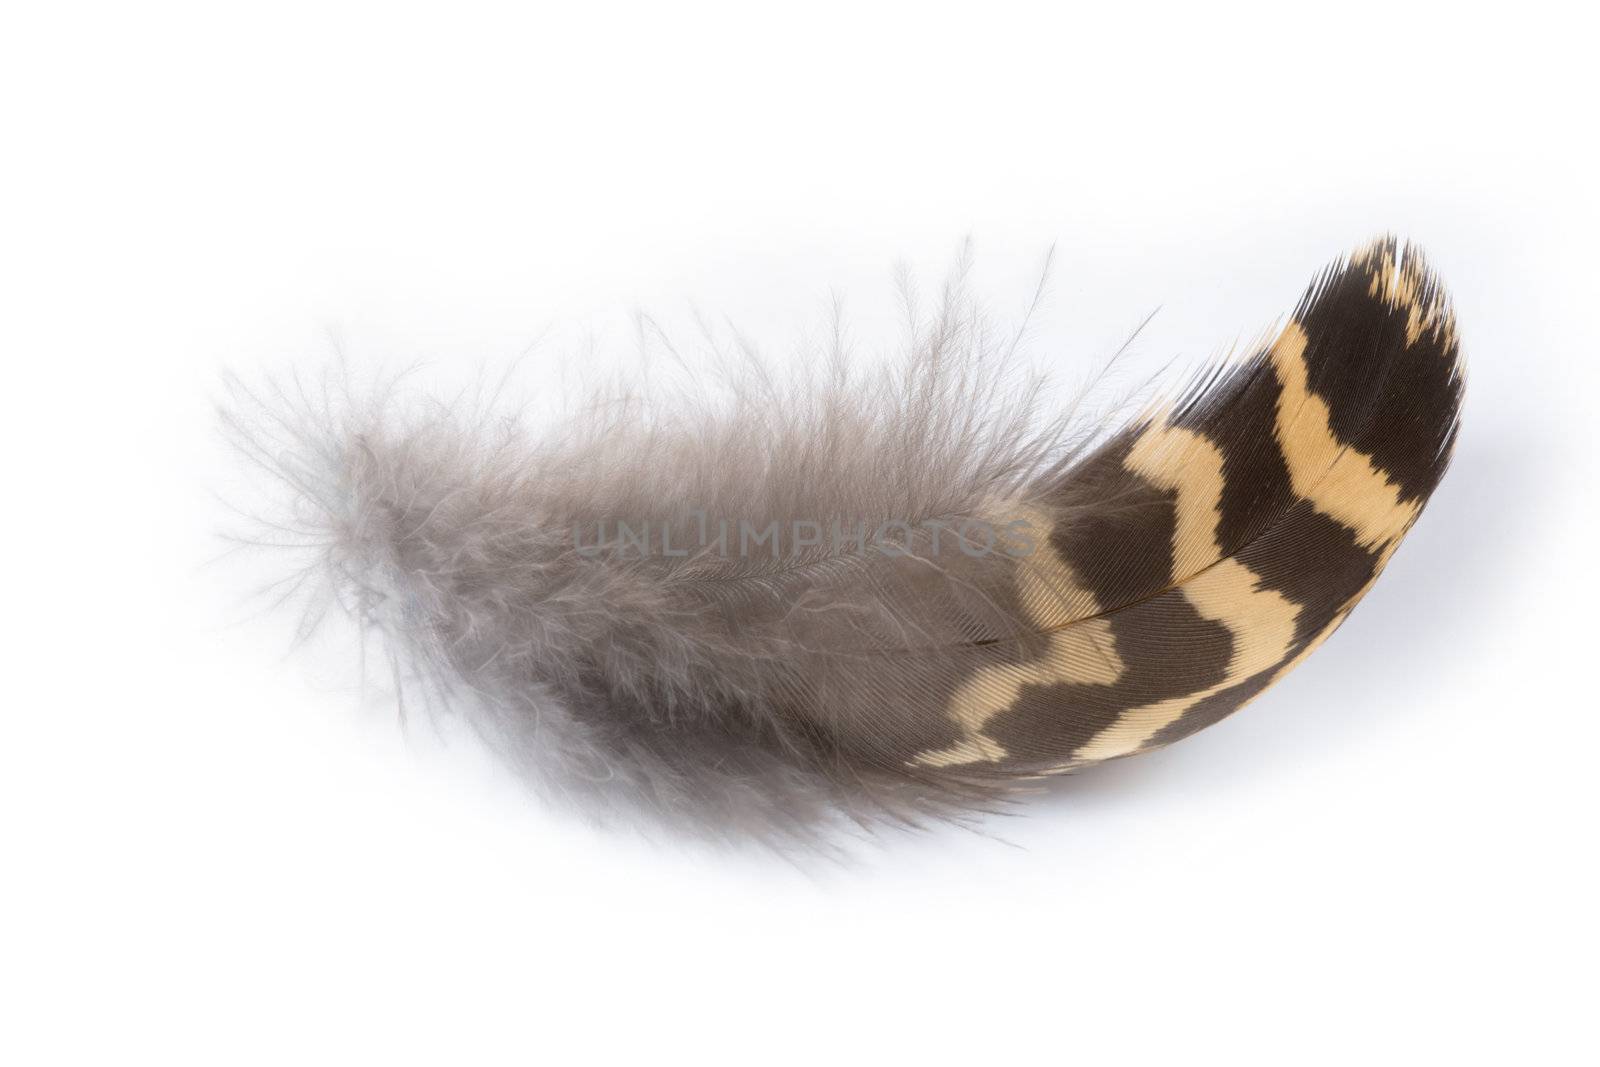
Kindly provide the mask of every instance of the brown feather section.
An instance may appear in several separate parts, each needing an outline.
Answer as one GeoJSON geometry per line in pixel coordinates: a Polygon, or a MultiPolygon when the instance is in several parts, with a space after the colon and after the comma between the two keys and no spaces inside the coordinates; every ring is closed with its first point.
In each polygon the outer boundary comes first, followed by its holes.
{"type": "Polygon", "coordinates": [[[1443,293],[1416,252],[1387,239],[1365,249],[1318,280],[1275,341],[1168,410],[1139,421],[1063,477],[1047,497],[1067,510],[1050,539],[1057,566],[1094,594],[1091,612],[1070,596],[1045,613],[1056,634],[1087,626],[1109,634],[1107,654],[1123,665],[1113,680],[1061,657],[1058,670],[1036,667],[1033,676],[1055,680],[992,696],[984,707],[954,709],[958,720],[982,725],[953,747],[917,757],[944,766],[957,754],[983,754],[965,769],[1040,772],[1069,769],[1167,744],[1221,719],[1266,689],[1342,622],[1391,556],[1445,471],[1458,425],[1462,380],[1454,320],[1443,293]]]}

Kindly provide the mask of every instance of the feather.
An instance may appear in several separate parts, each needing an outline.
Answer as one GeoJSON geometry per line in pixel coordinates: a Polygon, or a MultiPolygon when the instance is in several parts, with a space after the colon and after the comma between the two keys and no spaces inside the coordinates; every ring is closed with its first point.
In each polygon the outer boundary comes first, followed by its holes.
{"type": "Polygon", "coordinates": [[[1255,698],[1329,637],[1377,578],[1443,475],[1456,436],[1463,383],[1453,312],[1419,254],[1386,238],[1328,269],[1269,344],[1220,363],[1114,430],[1041,411],[1041,382],[1009,367],[1016,340],[997,335],[954,289],[930,321],[915,325],[905,359],[885,370],[856,370],[842,347],[792,380],[746,366],[718,399],[691,393],[662,402],[625,391],[594,398],[579,417],[539,436],[485,404],[439,404],[390,386],[366,393],[336,378],[260,392],[235,381],[223,426],[289,499],[272,528],[314,555],[299,578],[381,635],[400,673],[479,729],[541,791],[603,817],[633,812],[715,834],[812,841],[826,826],[965,817],[1039,778],[1162,747],[1218,720],[1255,698]]]}

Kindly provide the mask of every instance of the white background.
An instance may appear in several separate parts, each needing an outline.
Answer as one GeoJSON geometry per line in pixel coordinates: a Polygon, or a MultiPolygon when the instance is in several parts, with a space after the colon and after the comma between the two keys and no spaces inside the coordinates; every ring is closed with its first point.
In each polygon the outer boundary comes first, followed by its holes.
{"type": "MultiPolygon", "coordinates": [[[[1095,5],[437,4],[8,4],[0,30],[0,355],[3,359],[7,677],[0,769],[0,1057],[9,1063],[1138,1062],[1595,1062],[1594,587],[1597,228],[1592,31],[1535,4],[1476,14],[1470,5],[1095,5]],[[1457,466],[1374,592],[1339,635],[1281,686],[1234,718],[1163,753],[1086,774],[988,830],[893,837],[846,869],[642,842],[543,811],[470,746],[411,729],[288,646],[292,619],[252,616],[213,536],[224,520],[211,495],[236,475],[216,443],[211,405],[221,372],[320,366],[337,346],[361,359],[494,365],[546,335],[626,349],[632,312],[712,311],[777,349],[841,291],[870,325],[901,259],[934,279],[969,233],[996,312],[1020,308],[1046,248],[1057,245],[1057,276],[1032,354],[1071,378],[1160,306],[1139,347],[1149,358],[1204,358],[1285,313],[1320,264],[1382,230],[1420,241],[1455,294],[1472,376],[1457,466]]],[[[535,355],[555,365],[577,353],[561,340],[535,355]]]]}

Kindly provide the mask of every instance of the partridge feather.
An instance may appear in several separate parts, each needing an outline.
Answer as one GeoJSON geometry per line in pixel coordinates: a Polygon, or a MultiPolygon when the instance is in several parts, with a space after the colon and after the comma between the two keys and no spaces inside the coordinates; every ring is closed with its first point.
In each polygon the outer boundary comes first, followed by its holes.
{"type": "Polygon", "coordinates": [[[829,824],[963,816],[1039,778],[1162,747],[1219,720],[1262,693],[1330,636],[1380,574],[1442,477],[1456,436],[1463,384],[1454,319],[1444,294],[1415,251],[1384,239],[1328,269],[1269,344],[1218,365],[1118,429],[1082,437],[1065,417],[1041,416],[1039,382],[1007,372],[1008,350],[954,299],[915,333],[905,361],[889,371],[857,372],[842,353],[794,382],[747,375],[720,401],[680,396],[675,406],[617,395],[543,436],[484,409],[334,387],[237,393],[223,420],[237,444],[287,490],[288,508],[273,527],[316,555],[301,576],[382,636],[399,675],[480,730],[540,790],[602,816],[633,812],[712,832],[803,839],[829,824]]]}

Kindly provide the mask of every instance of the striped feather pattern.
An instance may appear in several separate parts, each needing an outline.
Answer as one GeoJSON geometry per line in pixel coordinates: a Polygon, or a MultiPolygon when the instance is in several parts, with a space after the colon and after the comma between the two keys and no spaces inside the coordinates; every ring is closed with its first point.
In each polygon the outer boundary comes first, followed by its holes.
{"type": "Polygon", "coordinates": [[[948,705],[960,738],[912,757],[920,766],[1030,774],[1062,771],[1163,746],[1222,719],[1281,678],[1340,626],[1386,564],[1445,472],[1456,433],[1463,383],[1453,314],[1418,253],[1389,240],[1372,245],[1318,279],[1274,341],[1238,365],[1207,377],[1182,400],[1121,432],[1042,494],[1064,514],[1052,527],[1047,548],[1018,577],[1046,645],[976,671],[948,705]]]}

